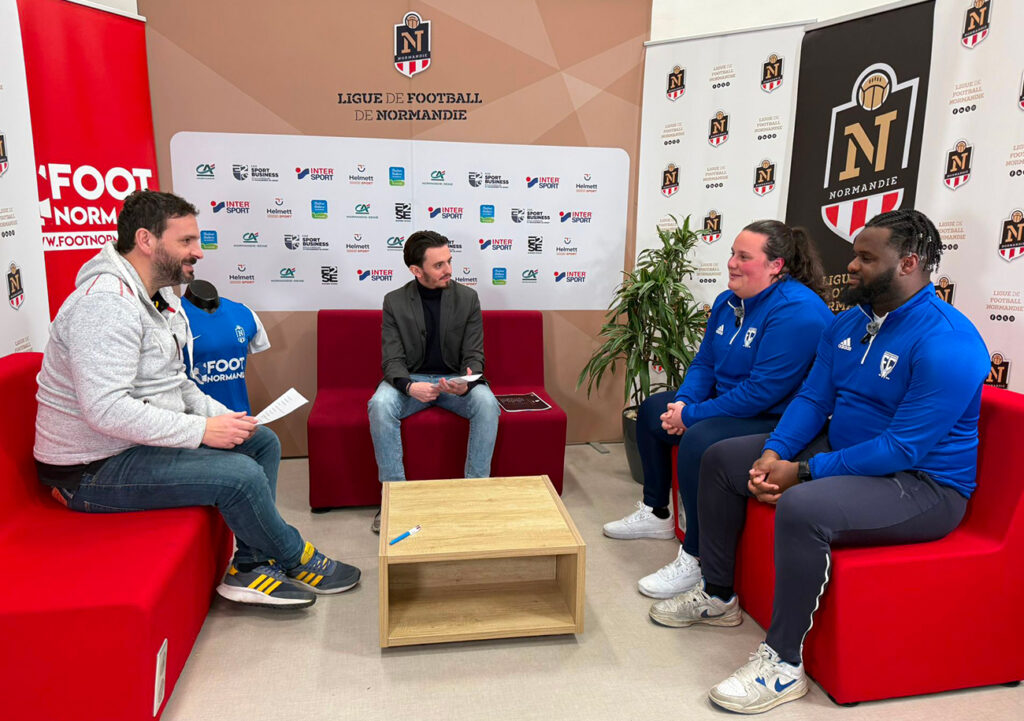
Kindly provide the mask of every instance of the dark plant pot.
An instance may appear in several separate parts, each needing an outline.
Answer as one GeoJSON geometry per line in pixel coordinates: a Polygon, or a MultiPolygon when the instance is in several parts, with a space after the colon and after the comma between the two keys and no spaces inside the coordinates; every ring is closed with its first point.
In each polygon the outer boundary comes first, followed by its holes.
{"type": "Polygon", "coordinates": [[[637,444],[637,422],[636,415],[637,407],[625,408],[622,414],[622,429],[626,456],[631,475],[637,483],[643,484],[643,468],[637,444]]]}

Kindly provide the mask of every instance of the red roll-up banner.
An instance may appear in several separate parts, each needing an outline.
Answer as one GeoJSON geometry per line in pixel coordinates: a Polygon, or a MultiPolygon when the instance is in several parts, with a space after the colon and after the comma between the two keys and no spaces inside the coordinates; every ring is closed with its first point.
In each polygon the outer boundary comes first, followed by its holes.
{"type": "Polygon", "coordinates": [[[35,150],[42,231],[51,320],[74,287],[75,276],[82,264],[107,242],[116,241],[116,218],[126,196],[138,188],[157,189],[157,173],[143,20],[62,0],[18,0],[35,150]]]}

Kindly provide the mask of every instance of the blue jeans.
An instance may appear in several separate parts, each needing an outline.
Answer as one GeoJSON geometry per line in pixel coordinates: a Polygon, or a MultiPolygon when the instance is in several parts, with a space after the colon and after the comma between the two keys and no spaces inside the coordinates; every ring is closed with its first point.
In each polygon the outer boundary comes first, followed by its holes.
{"type": "MultiPolygon", "coordinates": [[[[405,481],[400,425],[402,420],[432,405],[436,405],[469,420],[470,424],[467,454],[464,473],[466,478],[484,478],[490,476],[490,468],[497,431],[500,408],[490,388],[485,384],[479,384],[462,396],[442,392],[432,403],[423,403],[398,391],[388,382],[382,381],[367,405],[380,482],[405,481]]],[[[441,378],[450,376],[413,374],[409,377],[414,382],[436,383],[441,378]]]]}
{"type": "Polygon", "coordinates": [[[679,490],[686,521],[686,531],[683,544],[684,551],[693,556],[699,556],[699,545],[698,490],[701,459],[705,451],[713,444],[729,438],[773,431],[779,417],[763,415],[750,418],[737,418],[725,416],[709,418],[689,426],[682,436],[671,435],[661,428],[660,416],[665,412],[668,403],[674,402],[676,391],[666,391],[651,396],[640,405],[637,424],[637,442],[644,472],[644,504],[655,508],[669,506],[671,490],[671,447],[678,444],[677,473],[679,490]]]}
{"type": "Polygon", "coordinates": [[[236,538],[235,565],[257,563],[273,558],[287,569],[298,565],[305,544],[300,533],[281,518],[275,503],[277,477],[281,454],[280,443],[275,433],[264,426],[258,426],[255,434],[244,443],[228,451],[201,446],[197,449],[135,446],[107,460],[94,475],[84,474],[78,490],[62,492],[70,509],[87,512],[122,512],[194,506],[216,506],[236,538]]]}

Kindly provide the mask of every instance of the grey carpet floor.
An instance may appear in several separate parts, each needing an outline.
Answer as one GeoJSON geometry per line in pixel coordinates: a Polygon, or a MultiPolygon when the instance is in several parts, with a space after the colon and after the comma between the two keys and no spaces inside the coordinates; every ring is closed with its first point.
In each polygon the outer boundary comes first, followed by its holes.
{"type": "MultiPolygon", "coordinates": [[[[363,569],[362,583],[350,592],[321,599],[306,611],[279,612],[240,607],[217,598],[163,715],[164,721],[399,720],[512,719],[516,720],[581,719],[600,721],[725,719],[731,715],[710,705],[705,692],[740,666],[763,638],[763,630],[747,616],[739,627],[672,629],[656,626],[646,617],[650,602],[636,591],[637,579],[675,558],[676,541],[615,541],[602,536],[601,524],[627,514],[640,496],[640,487],[630,479],[621,444],[608,444],[606,456],[585,445],[567,447],[563,500],[587,544],[585,633],[575,636],[472,642],[381,650],[378,643],[377,537],[368,530],[375,509],[353,508],[312,515],[307,504],[307,460],[285,460],[279,482],[279,506],[285,518],[327,553],[363,569]]],[[[813,682],[807,697],[768,712],[771,719],[840,719],[844,721],[935,721],[945,719],[1024,719],[1024,687],[993,687],[839,707],[813,682]]],[[[951,611],[968,612],[971,603],[950,599],[951,611]]],[[[958,663],[953,657],[935,662],[958,663]]]]}

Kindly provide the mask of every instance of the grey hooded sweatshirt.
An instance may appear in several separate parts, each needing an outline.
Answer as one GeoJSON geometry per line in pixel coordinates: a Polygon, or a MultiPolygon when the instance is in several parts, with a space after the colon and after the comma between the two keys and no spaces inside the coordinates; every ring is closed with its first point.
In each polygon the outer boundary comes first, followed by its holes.
{"type": "Polygon", "coordinates": [[[111,457],[135,445],[198,448],[204,435],[206,418],[231,411],[204,393],[187,377],[181,354],[188,335],[187,322],[176,295],[167,286],[157,291],[169,307],[161,313],[147,295],[140,276],[110,243],[83,265],[76,279],[76,289],[62,305],[52,325],[38,381],[36,431],[34,455],[37,460],[54,465],[75,465],[111,457]]]}

